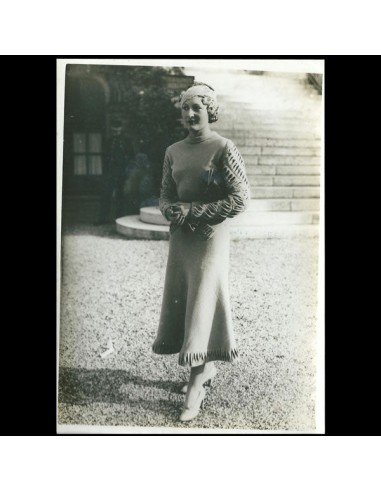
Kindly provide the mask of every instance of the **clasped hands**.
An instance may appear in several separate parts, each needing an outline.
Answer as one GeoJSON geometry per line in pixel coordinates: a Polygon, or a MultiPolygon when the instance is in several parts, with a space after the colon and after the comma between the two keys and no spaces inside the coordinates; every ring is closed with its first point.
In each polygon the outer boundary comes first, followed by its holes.
{"type": "Polygon", "coordinates": [[[166,210],[165,215],[167,219],[171,222],[170,231],[174,232],[177,228],[185,226],[185,230],[191,231],[190,232],[199,234],[205,240],[209,240],[214,234],[214,230],[210,225],[206,224],[202,224],[198,221],[192,220],[191,210],[192,206],[187,213],[182,204],[181,203],[177,203],[172,205],[166,210]]]}
{"type": "Polygon", "coordinates": [[[172,205],[167,209],[166,214],[167,219],[173,224],[179,226],[183,225],[186,219],[185,210],[183,206],[179,204],[175,204],[177,205],[172,205]]]}

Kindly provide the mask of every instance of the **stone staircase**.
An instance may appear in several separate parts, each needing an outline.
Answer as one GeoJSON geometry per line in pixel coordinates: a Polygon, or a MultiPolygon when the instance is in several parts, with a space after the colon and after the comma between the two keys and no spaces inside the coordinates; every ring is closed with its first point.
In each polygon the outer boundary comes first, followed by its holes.
{"type": "MultiPolygon", "coordinates": [[[[321,96],[307,84],[305,74],[266,73],[262,76],[227,71],[223,74],[193,69],[192,73],[199,81],[205,81],[214,87],[219,95],[220,113],[219,120],[211,127],[222,135],[234,141],[244,158],[251,187],[252,200],[246,212],[230,220],[232,237],[266,238],[304,236],[317,236],[319,231],[320,159],[321,96]]],[[[141,208],[140,216],[132,216],[116,219],[117,230],[122,234],[132,237],[150,239],[163,239],[168,237],[168,225],[156,207],[141,208]]]]}

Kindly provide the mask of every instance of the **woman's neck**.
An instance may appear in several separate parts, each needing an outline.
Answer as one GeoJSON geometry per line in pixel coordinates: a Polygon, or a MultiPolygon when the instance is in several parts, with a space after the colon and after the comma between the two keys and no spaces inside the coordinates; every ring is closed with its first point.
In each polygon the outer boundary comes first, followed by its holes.
{"type": "Polygon", "coordinates": [[[190,128],[188,131],[188,139],[193,142],[199,142],[207,139],[211,137],[213,133],[209,126],[200,130],[196,130],[196,131],[190,128]]]}

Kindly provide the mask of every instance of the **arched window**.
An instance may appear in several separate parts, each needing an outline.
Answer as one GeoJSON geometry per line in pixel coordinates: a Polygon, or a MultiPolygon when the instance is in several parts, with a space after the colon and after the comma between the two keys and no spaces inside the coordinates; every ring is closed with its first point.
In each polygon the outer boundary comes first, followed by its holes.
{"type": "Polygon", "coordinates": [[[68,194],[96,194],[99,190],[99,181],[102,171],[104,144],[106,101],[104,88],[100,82],[94,78],[85,74],[84,75],[68,76],[66,80],[65,101],[64,160],[64,191],[68,194]]]}

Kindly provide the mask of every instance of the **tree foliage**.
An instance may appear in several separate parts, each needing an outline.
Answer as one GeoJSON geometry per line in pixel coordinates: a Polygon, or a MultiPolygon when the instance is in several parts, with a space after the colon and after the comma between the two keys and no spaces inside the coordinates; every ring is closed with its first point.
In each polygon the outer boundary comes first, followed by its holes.
{"type": "MultiPolygon", "coordinates": [[[[183,138],[186,133],[180,123],[180,111],[175,105],[174,101],[176,94],[167,88],[166,77],[173,74],[173,70],[160,67],[117,67],[114,73],[109,72],[108,76],[112,90],[112,103],[114,110],[124,118],[126,135],[131,139],[135,152],[142,152],[147,155],[152,165],[154,181],[157,189],[160,182],[164,153],[167,146],[183,138]]],[[[179,75],[177,67],[174,74],[179,75]]]]}

